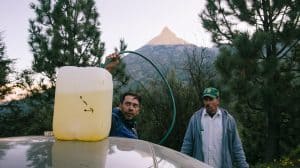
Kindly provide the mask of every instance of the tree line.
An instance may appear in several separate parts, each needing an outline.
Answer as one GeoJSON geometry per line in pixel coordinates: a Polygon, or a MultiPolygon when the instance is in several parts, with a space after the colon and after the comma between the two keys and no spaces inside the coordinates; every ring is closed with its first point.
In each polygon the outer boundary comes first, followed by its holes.
{"type": "MultiPolygon", "coordinates": [[[[179,80],[177,74],[172,70],[167,74],[167,78],[174,92],[177,110],[176,122],[173,131],[164,145],[179,151],[190,116],[201,107],[201,93],[204,88],[212,85],[220,89],[222,106],[237,118],[240,133],[248,162],[258,167],[300,167],[300,140],[299,127],[300,115],[299,111],[300,89],[300,25],[300,2],[296,0],[272,0],[246,1],[206,0],[206,9],[199,14],[203,27],[211,33],[213,42],[218,46],[220,52],[215,62],[209,65],[204,61],[209,56],[203,51],[189,55],[184,67],[189,77],[189,82],[179,80]]],[[[36,17],[30,20],[29,34],[30,38],[28,42],[33,56],[32,68],[17,74],[18,78],[10,81],[8,76],[14,72],[12,64],[15,60],[9,59],[5,53],[5,42],[0,38],[0,98],[12,92],[12,87],[20,87],[29,91],[28,97],[19,103],[15,101],[1,105],[2,109],[8,109],[8,112],[0,114],[0,136],[36,135],[52,129],[52,120],[55,83],[55,68],[68,65],[81,66],[98,66],[105,50],[105,43],[101,41],[100,23],[94,0],[79,0],[75,1],[59,0],[55,1],[47,0],[39,0],[29,6],[35,11],[36,17]],[[35,74],[40,74],[39,81],[35,79],[35,74]]],[[[149,81],[151,87],[138,87],[133,90],[143,95],[143,111],[138,119],[139,125],[140,138],[158,143],[167,130],[171,121],[171,107],[166,89],[160,80],[149,81]]],[[[113,73],[115,84],[114,104],[117,104],[117,98],[121,89],[130,79],[125,73],[123,64],[113,73]]],[[[119,50],[125,50],[127,45],[121,40],[119,50]]]]}

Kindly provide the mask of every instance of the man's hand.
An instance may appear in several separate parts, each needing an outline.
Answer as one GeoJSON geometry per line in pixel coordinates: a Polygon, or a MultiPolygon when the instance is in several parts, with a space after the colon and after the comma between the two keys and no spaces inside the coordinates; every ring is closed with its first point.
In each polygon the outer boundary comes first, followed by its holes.
{"type": "Polygon", "coordinates": [[[114,53],[109,55],[108,54],[107,59],[106,57],[108,63],[107,64],[105,67],[105,69],[107,69],[111,74],[112,72],[120,62],[120,55],[118,53],[114,53]]]}

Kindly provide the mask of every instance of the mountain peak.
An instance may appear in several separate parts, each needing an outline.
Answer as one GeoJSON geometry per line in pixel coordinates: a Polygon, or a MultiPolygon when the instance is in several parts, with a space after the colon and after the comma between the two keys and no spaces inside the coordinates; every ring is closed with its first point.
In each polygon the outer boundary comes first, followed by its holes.
{"type": "Polygon", "coordinates": [[[155,37],[146,44],[151,45],[168,45],[185,44],[189,44],[189,43],[182,39],[177,37],[176,34],[171,31],[168,27],[164,27],[162,31],[159,35],[155,37]]]}

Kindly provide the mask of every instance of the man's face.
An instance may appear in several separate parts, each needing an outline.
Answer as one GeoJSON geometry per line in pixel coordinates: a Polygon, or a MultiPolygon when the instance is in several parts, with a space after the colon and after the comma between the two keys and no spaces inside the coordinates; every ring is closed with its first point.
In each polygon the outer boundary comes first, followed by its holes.
{"type": "Polygon", "coordinates": [[[217,112],[217,109],[219,105],[219,98],[214,98],[206,96],[206,97],[203,98],[204,106],[206,109],[208,113],[212,113],[213,114],[217,112]]]}
{"type": "Polygon", "coordinates": [[[139,114],[140,109],[140,105],[138,100],[134,97],[129,95],[127,96],[125,96],[123,103],[122,102],[119,106],[126,120],[130,120],[132,119],[139,114]]]}

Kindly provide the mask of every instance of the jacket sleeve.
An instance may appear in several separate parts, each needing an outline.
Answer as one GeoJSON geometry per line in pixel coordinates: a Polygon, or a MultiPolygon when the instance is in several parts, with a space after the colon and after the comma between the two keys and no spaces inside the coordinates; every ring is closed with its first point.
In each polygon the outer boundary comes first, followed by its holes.
{"type": "Polygon", "coordinates": [[[183,140],[183,143],[181,148],[181,152],[190,156],[194,155],[193,154],[194,138],[194,133],[193,135],[194,129],[193,131],[194,127],[194,121],[193,123],[194,115],[190,120],[188,126],[188,127],[186,131],[185,136],[183,140]]]}
{"type": "Polygon", "coordinates": [[[116,136],[116,129],[119,127],[118,118],[117,114],[113,113],[112,112],[111,126],[109,136],[116,136]]]}
{"type": "Polygon", "coordinates": [[[245,153],[244,152],[240,138],[238,132],[235,120],[232,117],[233,129],[234,127],[232,138],[232,157],[234,162],[237,167],[242,168],[249,168],[249,166],[247,162],[246,161],[245,153]]]}

